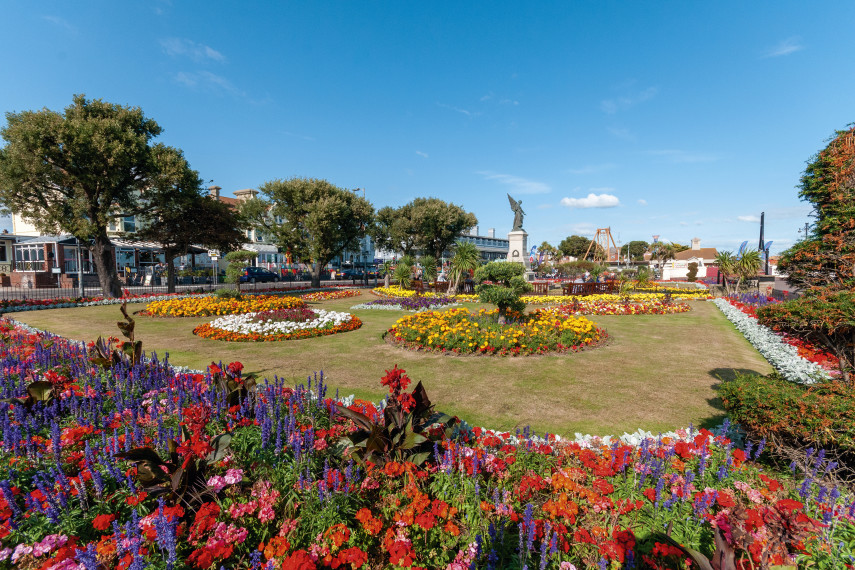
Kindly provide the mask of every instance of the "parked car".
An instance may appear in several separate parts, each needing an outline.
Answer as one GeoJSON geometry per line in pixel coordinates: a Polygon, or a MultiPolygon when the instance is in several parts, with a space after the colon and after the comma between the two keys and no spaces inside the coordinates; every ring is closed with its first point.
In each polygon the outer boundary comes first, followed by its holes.
{"type": "Polygon", "coordinates": [[[362,270],[354,269],[343,270],[342,274],[341,279],[348,280],[354,280],[352,279],[361,280],[364,278],[364,274],[362,270]]]}
{"type": "Polygon", "coordinates": [[[278,274],[258,267],[245,267],[243,273],[240,277],[240,282],[244,283],[247,282],[251,283],[262,282],[278,282],[282,279],[278,274]]]}

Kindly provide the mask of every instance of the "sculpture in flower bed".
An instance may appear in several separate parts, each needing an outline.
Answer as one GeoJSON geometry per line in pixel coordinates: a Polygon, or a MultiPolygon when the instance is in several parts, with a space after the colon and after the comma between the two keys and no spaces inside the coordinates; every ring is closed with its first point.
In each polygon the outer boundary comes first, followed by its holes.
{"type": "Polygon", "coordinates": [[[574,351],[593,346],[607,338],[607,334],[586,318],[569,315],[550,309],[542,309],[528,315],[513,315],[513,322],[505,324],[499,323],[499,312],[482,310],[475,314],[461,308],[441,312],[429,311],[403,317],[386,333],[386,338],[391,342],[409,349],[433,351],[449,354],[480,354],[506,356],[516,356],[574,351]]]}
{"type": "Polygon", "coordinates": [[[205,338],[228,341],[276,341],[295,340],[341,333],[358,329],[362,326],[361,320],[349,313],[321,310],[312,310],[305,307],[292,308],[224,316],[194,328],[193,334],[205,338]]]}
{"type": "Polygon", "coordinates": [[[149,303],[140,314],[147,316],[174,317],[193,317],[238,314],[301,307],[305,306],[305,302],[299,298],[288,296],[254,295],[243,295],[235,298],[231,297],[210,296],[179,299],[171,299],[149,303]]]}
{"type": "MultiPolygon", "coordinates": [[[[58,392],[56,404],[37,404],[26,418],[8,404],[0,403],[0,566],[20,568],[242,568],[448,568],[685,568],[686,553],[671,540],[706,558],[716,557],[722,569],[788,564],[831,570],[854,554],[853,497],[818,487],[809,473],[778,480],[753,465],[761,447],[735,448],[722,432],[679,430],[673,437],[645,438],[635,447],[618,440],[538,438],[527,429],[513,434],[455,425],[453,431],[426,429],[435,444],[421,465],[388,457],[382,465],[339,454],[338,442],[363,430],[342,409],[358,412],[376,426],[385,426],[384,411],[370,402],[329,398],[322,374],[292,388],[280,380],[257,383],[251,397],[230,401],[215,379],[223,367],[217,366],[204,373],[179,373],[154,358],[101,371],[91,365],[81,345],[0,325],[0,391],[13,396],[24,393],[29,378],[54,377],[59,371],[76,371],[69,390],[58,392]],[[193,492],[172,492],[175,474],[197,468],[193,492]],[[228,445],[216,435],[229,434],[228,445]],[[198,476],[201,461],[207,473],[198,476]]],[[[396,402],[410,408],[404,383],[399,381],[396,402]]],[[[400,371],[383,378],[393,393],[400,371]]],[[[224,369],[239,378],[237,362],[224,369]]]]}

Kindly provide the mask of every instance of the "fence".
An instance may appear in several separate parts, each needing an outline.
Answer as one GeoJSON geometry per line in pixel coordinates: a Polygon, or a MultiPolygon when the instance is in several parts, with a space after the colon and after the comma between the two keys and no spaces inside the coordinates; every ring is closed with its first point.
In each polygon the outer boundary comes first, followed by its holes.
{"type": "MultiPolygon", "coordinates": [[[[79,287],[53,287],[49,288],[10,286],[0,287],[0,299],[14,299],[45,300],[59,298],[76,298],[80,296],[79,287]]],[[[213,284],[210,278],[194,277],[176,277],[175,292],[208,292],[223,288],[234,288],[236,284],[222,283],[213,284]]],[[[312,283],[307,280],[286,281],[261,283],[239,283],[241,292],[259,292],[271,289],[283,291],[308,287],[312,283]]],[[[167,294],[167,288],[165,277],[151,280],[148,284],[122,285],[122,289],[134,295],[159,294],[167,294]]],[[[102,295],[101,287],[94,275],[83,275],[83,297],[97,297],[102,295]]],[[[325,279],[321,281],[321,286],[344,285],[364,285],[362,280],[334,280],[325,279]]],[[[377,286],[377,278],[369,280],[369,286],[377,286]]]]}

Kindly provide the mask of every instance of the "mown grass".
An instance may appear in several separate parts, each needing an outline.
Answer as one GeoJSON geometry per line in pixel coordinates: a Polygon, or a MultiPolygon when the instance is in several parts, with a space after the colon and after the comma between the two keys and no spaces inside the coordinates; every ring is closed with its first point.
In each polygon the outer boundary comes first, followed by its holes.
{"type": "MultiPolygon", "coordinates": [[[[377,401],[384,393],[378,379],[395,364],[407,370],[414,382],[421,380],[437,408],[459,416],[472,424],[508,430],[529,425],[539,433],[548,432],[571,436],[576,432],[604,435],[636,430],[665,431],[688,426],[714,426],[725,417],[715,389],[721,378],[731,376],[733,370],[766,374],[772,369],[711,303],[693,300],[691,312],[673,315],[609,316],[590,317],[609,333],[610,340],[603,346],[573,354],[510,358],[475,356],[455,356],[407,351],[386,344],[381,336],[403,313],[395,311],[356,310],[365,325],[359,330],[331,336],[276,343],[232,343],[203,339],[192,335],[193,327],[212,318],[168,319],[137,317],[136,333],[147,352],[168,353],[171,363],[203,369],[213,361],[242,361],[246,370],[267,377],[279,376],[297,382],[322,370],[331,390],[377,401]]],[[[120,336],[115,324],[121,317],[117,305],[74,309],[56,309],[12,314],[19,321],[72,339],[89,341],[101,336],[120,336]]],[[[361,297],[318,303],[326,309],[343,310],[374,297],[365,291],[361,297]]],[[[128,310],[139,311],[144,305],[134,304],[128,310]]]]}

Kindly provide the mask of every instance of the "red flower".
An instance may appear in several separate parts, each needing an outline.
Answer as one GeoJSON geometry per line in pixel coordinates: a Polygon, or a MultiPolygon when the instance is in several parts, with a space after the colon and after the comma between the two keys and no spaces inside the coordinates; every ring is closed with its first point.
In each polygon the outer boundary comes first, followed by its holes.
{"type": "Polygon", "coordinates": [[[306,550],[301,549],[294,552],[286,559],[281,566],[282,570],[316,570],[316,565],[306,550]]]}
{"type": "Polygon", "coordinates": [[[111,523],[117,518],[114,514],[102,514],[104,515],[99,515],[93,520],[92,524],[93,528],[100,531],[104,531],[111,527],[111,523]]]}

